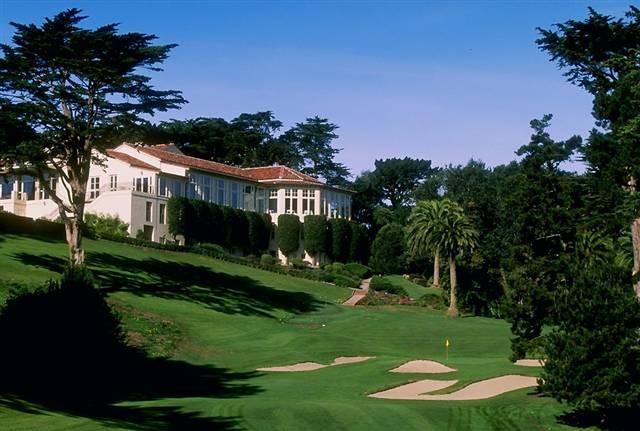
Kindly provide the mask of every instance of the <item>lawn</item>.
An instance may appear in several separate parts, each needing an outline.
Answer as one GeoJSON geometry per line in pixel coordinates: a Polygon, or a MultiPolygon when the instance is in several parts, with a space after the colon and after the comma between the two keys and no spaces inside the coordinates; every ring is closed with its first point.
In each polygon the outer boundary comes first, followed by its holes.
{"type": "MultiPolygon", "coordinates": [[[[441,312],[406,306],[349,308],[339,305],[351,293],[348,289],[271,273],[192,254],[147,250],[105,241],[86,241],[90,266],[109,293],[109,300],[123,316],[125,327],[153,355],[170,357],[172,362],[193,368],[208,378],[215,374],[218,384],[210,389],[189,380],[181,381],[168,373],[157,377],[181,387],[148,396],[147,400],[130,400],[82,413],[70,409],[45,407],[0,396],[0,430],[91,430],[114,429],[150,430],[163,429],[190,430],[217,429],[290,430],[516,430],[564,429],[555,418],[564,410],[556,401],[535,395],[531,389],[523,389],[487,400],[470,402],[396,401],[367,398],[366,394],[421,378],[458,379],[457,387],[478,380],[506,374],[536,375],[537,369],[518,367],[508,361],[510,331],[505,321],[483,318],[446,319],[441,312]],[[255,368],[309,361],[329,363],[334,357],[347,355],[376,356],[367,362],[332,367],[305,373],[259,373],[255,368]],[[458,370],[453,373],[429,376],[392,374],[388,370],[409,360],[422,358],[440,361],[458,370]],[[446,338],[452,342],[447,359],[443,345],[446,338]]],[[[66,244],[10,235],[0,237],[0,278],[36,284],[56,275],[64,263],[66,244]]]]}

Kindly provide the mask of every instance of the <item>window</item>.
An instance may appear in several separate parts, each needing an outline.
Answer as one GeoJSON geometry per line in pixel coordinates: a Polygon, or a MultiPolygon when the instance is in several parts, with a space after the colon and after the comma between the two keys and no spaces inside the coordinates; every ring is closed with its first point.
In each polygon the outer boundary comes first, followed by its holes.
{"type": "Polygon", "coordinates": [[[239,184],[237,183],[232,183],[231,186],[231,206],[234,208],[239,208],[239,184]]]}
{"type": "Polygon", "coordinates": [[[165,224],[166,214],[166,204],[159,204],[159,224],[165,224]]]}
{"type": "Polygon", "coordinates": [[[315,191],[310,189],[302,189],[302,211],[304,215],[311,214],[315,214],[315,191]]]}
{"type": "Polygon", "coordinates": [[[278,190],[276,189],[273,189],[269,190],[269,196],[268,209],[269,213],[278,213],[278,190]]]}
{"type": "Polygon", "coordinates": [[[207,202],[211,202],[211,189],[210,184],[211,180],[210,178],[205,176],[203,179],[203,192],[202,199],[207,202]]]}
{"type": "Polygon", "coordinates": [[[145,221],[147,222],[151,222],[152,220],[152,212],[153,206],[152,202],[146,202],[145,221]]]}
{"type": "Polygon", "coordinates": [[[217,190],[216,203],[220,205],[224,205],[225,203],[225,187],[224,180],[218,179],[216,182],[217,190]]]}
{"type": "Polygon", "coordinates": [[[100,192],[99,190],[100,188],[100,178],[98,177],[91,177],[90,180],[90,199],[95,199],[99,196],[100,192]]]}
{"type": "Polygon", "coordinates": [[[136,178],[134,182],[134,187],[136,191],[146,193],[151,193],[150,177],[143,177],[141,178],[136,178]]]}
{"type": "Polygon", "coordinates": [[[183,195],[182,191],[183,187],[182,183],[179,181],[173,181],[173,196],[177,197],[181,197],[183,195]]]}
{"type": "Polygon", "coordinates": [[[116,191],[117,189],[117,175],[110,175],[109,180],[109,190],[112,191],[116,191]]]}
{"type": "Polygon", "coordinates": [[[11,199],[14,186],[14,177],[10,176],[2,176],[0,179],[0,199],[11,199]]]}
{"type": "Polygon", "coordinates": [[[285,188],[285,213],[291,213],[298,214],[298,198],[297,200],[298,193],[298,189],[285,188]]]}
{"type": "Polygon", "coordinates": [[[166,178],[162,177],[160,177],[159,180],[159,188],[158,192],[160,196],[167,196],[167,182],[166,178]]]}

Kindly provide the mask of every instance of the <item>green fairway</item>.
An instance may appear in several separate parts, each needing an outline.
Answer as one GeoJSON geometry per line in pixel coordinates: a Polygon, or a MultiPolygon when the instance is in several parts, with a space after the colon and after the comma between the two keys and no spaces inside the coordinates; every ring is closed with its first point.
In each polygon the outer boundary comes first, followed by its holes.
{"type": "MultiPolygon", "coordinates": [[[[143,249],[106,241],[85,241],[89,265],[104,286],[109,289],[109,300],[122,314],[126,329],[144,338],[140,345],[156,345],[153,353],[198,366],[216,367],[227,376],[224,388],[205,394],[184,384],[179,396],[156,396],[146,401],[124,402],[112,407],[111,414],[79,415],[69,411],[46,410],[24,402],[0,398],[0,430],[174,429],[179,430],[224,429],[286,430],[536,430],[563,429],[555,417],[564,410],[555,400],[534,395],[532,389],[524,389],[486,400],[467,402],[397,401],[368,398],[366,394],[422,378],[460,381],[451,390],[478,380],[508,374],[537,375],[538,369],[515,366],[508,361],[510,331],[507,323],[493,319],[471,317],[455,319],[444,318],[442,312],[407,306],[347,308],[339,304],[351,295],[349,289],[280,275],[192,254],[143,249]],[[300,373],[258,373],[255,368],[309,361],[330,363],[336,356],[376,356],[369,361],[300,373]],[[411,359],[435,359],[459,371],[435,375],[394,374],[387,371],[411,359]],[[445,338],[451,342],[447,360],[444,346],[445,338]]],[[[56,275],[65,262],[67,244],[9,235],[0,237],[0,277],[34,285],[56,275]]],[[[415,291],[431,291],[418,286],[415,291]]]]}

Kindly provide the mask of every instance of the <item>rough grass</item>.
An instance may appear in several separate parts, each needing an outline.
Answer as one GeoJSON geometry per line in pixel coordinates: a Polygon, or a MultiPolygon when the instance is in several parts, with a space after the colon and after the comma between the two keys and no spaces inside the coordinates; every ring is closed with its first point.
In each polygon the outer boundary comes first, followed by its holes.
{"type": "MultiPolygon", "coordinates": [[[[350,291],[327,284],[297,279],[194,255],[142,249],[110,242],[87,241],[88,259],[93,270],[109,291],[109,299],[123,313],[126,330],[140,334],[141,346],[148,348],[156,339],[167,340],[159,354],[196,365],[209,365],[230,371],[223,390],[203,398],[186,384],[179,397],[151,397],[147,400],[117,404],[118,416],[105,409],[96,414],[46,408],[0,395],[0,429],[23,430],[179,429],[332,430],[536,430],[565,429],[555,418],[564,409],[553,400],[537,396],[529,388],[484,401],[462,402],[428,402],[370,399],[367,394],[422,378],[459,379],[461,384],[510,373],[537,375],[537,369],[515,366],[508,361],[510,333],[506,322],[484,318],[447,319],[442,312],[412,307],[387,306],[346,308],[337,304],[349,296],[350,291]],[[252,373],[255,368],[309,361],[328,363],[337,356],[376,356],[374,360],[304,373],[252,373]],[[460,371],[444,375],[400,375],[387,371],[411,359],[434,359],[460,371]],[[234,388],[249,384],[252,391],[239,392],[234,388]],[[451,341],[448,358],[444,346],[445,338],[451,341]]],[[[66,244],[14,236],[0,237],[0,278],[37,283],[55,275],[66,255],[66,244]]]]}

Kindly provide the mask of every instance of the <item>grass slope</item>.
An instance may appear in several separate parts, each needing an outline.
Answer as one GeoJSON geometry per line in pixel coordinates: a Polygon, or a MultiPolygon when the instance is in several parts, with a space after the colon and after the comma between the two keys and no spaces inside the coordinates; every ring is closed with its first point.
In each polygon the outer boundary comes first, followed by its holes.
{"type": "MultiPolygon", "coordinates": [[[[452,402],[394,401],[368,398],[366,394],[421,378],[458,379],[460,386],[476,380],[512,373],[535,375],[538,370],[513,366],[508,360],[509,332],[506,322],[482,318],[447,319],[439,312],[410,307],[347,308],[339,305],[351,292],[334,286],[285,276],[189,254],[146,250],[109,242],[86,241],[89,262],[102,283],[110,289],[109,299],[124,316],[125,327],[139,338],[140,345],[161,345],[153,354],[169,355],[175,360],[202,367],[215,367],[224,383],[219,390],[204,394],[185,383],[178,395],[149,397],[142,401],[126,401],[94,414],[33,406],[22,400],[0,399],[0,429],[19,430],[173,429],[180,430],[227,429],[278,430],[384,430],[392,428],[404,430],[537,430],[562,429],[555,417],[563,408],[551,399],[536,396],[526,389],[484,401],[452,402]],[[365,355],[377,358],[363,363],[332,367],[307,373],[256,373],[254,368],[306,361],[328,362],[341,355],[365,355]],[[428,358],[443,362],[460,371],[439,375],[404,375],[387,372],[409,359],[428,358]],[[445,359],[444,338],[451,340],[449,358],[445,359]]],[[[15,236],[0,237],[0,278],[35,284],[55,275],[64,262],[66,244],[15,236]]]]}

